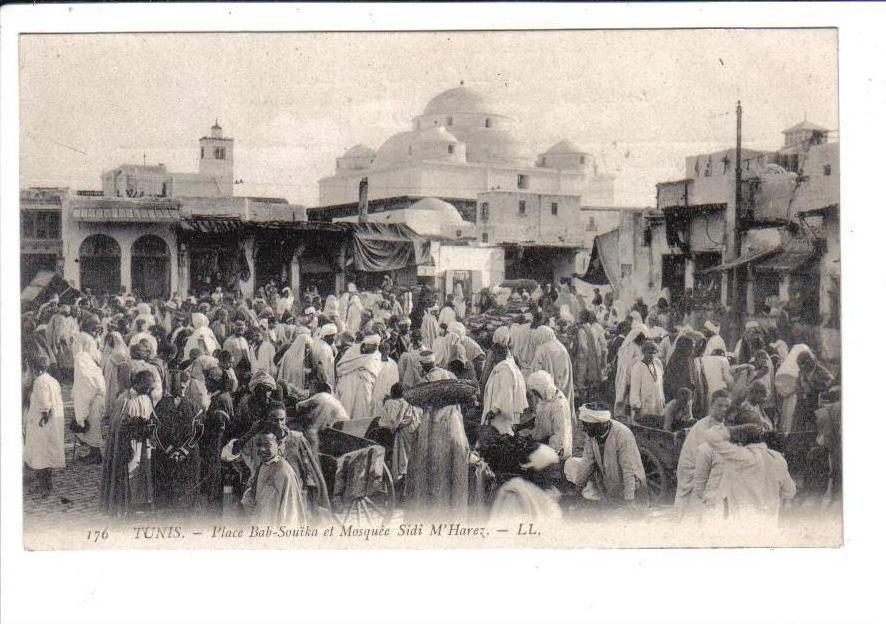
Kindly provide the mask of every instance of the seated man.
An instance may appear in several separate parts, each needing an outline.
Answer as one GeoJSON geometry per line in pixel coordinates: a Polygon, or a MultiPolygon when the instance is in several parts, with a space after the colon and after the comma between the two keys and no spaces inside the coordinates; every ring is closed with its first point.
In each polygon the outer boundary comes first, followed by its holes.
{"type": "Polygon", "coordinates": [[[603,406],[592,406],[585,404],[579,410],[578,417],[586,432],[586,442],[581,458],[570,458],[565,462],[564,471],[567,479],[582,489],[582,496],[589,500],[604,501],[617,506],[626,506],[636,513],[643,513],[648,503],[645,472],[634,434],[627,426],[611,418],[611,412],[603,406]]]}

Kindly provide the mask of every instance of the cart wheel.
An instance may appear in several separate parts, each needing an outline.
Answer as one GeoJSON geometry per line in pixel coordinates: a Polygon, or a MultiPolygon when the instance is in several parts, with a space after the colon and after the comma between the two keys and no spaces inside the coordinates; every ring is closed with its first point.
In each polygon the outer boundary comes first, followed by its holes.
{"type": "Polygon", "coordinates": [[[640,447],[639,451],[646,476],[647,486],[650,503],[654,503],[658,504],[665,503],[668,492],[668,478],[663,465],[659,459],[645,447],[640,447]]]}
{"type": "Polygon", "coordinates": [[[376,491],[370,496],[361,499],[360,503],[361,515],[365,515],[369,524],[377,525],[388,521],[392,517],[396,503],[396,492],[393,478],[387,466],[388,465],[384,465],[381,483],[376,491]]]}

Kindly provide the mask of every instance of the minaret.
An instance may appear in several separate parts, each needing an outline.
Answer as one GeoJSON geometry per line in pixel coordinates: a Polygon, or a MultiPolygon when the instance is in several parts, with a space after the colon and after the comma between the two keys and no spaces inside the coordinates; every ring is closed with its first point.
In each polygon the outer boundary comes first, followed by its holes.
{"type": "Polygon", "coordinates": [[[215,179],[222,196],[233,196],[233,138],[224,138],[222,130],[217,120],[211,128],[209,136],[205,136],[200,139],[200,150],[199,173],[205,176],[209,176],[215,179]]]}

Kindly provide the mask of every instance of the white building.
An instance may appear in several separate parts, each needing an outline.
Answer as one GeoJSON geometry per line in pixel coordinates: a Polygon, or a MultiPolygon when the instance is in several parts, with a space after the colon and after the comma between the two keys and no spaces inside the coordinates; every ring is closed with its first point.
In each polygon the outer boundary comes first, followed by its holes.
{"type": "Polygon", "coordinates": [[[547,195],[578,195],[582,205],[612,205],[614,177],[599,173],[591,154],[567,140],[560,141],[542,154],[534,155],[519,138],[513,119],[503,115],[478,92],[460,86],[437,95],[413,121],[411,129],[393,135],[375,151],[364,145],[352,147],[336,160],[336,173],[319,181],[319,206],[324,207],[357,202],[360,179],[368,178],[369,200],[395,197],[439,197],[458,205],[462,199],[476,202],[478,194],[492,190],[528,192],[547,195]]]}

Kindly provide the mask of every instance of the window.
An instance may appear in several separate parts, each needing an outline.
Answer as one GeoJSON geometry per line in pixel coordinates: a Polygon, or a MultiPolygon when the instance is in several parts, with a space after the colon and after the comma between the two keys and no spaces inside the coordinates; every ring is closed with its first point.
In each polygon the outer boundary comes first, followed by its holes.
{"type": "Polygon", "coordinates": [[[524,200],[519,200],[518,207],[518,214],[522,216],[526,215],[526,201],[524,200]]]}
{"type": "Polygon", "coordinates": [[[830,176],[831,174],[831,166],[830,164],[826,164],[823,168],[823,172],[824,176],[830,176]]]}
{"type": "Polygon", "coordinates": [[[582,165],[586,164],[586,157],[584,156],[580,156],[580,164],[582,165]]]}
{"type": "Polygon", "coordinates": [[[529,184],[529,180],[527,175],[522,174],[518,174],[517,179],[517,188],[522,189],[527,189],[529,184]]]}
{"type": "Polygon", "coordinates": [[[485,233],[485,231],[482,235],[482,242],[488,242],[489,238],[488,237],[488,233],[485,233]]]}
{"type": "Polygon", "coordinates": [[[543,156],[541,156],[539,160],[539,163],[541,167],[545,167],[546,165],[546,158],[543,156]]]}
{"type": "Polygon", "coordinates": [[[453,118],[451,117],[447,117],[446,120],[446,124],[447,126],[451,126],[453,123],[453,118]]]}
{"type": "Polygon", "coordinates": [[[651,247],[652,241],[652,230],[649,226],[643,229],[643,233],[642,246],[647,247],[651,247]]]}
{"type": "Polygon", "coordinates": [[[449,146],[448,144],[448,152],[449,154],[453,154],[454,152],[454,145],[450,144],[449,146]]]}
{"type": "Polygon", "coordinates": [[[480,206],[480,220],[484,221],[488,220],[489,216],[489,204],[486,202],[482,202],[480,206]]]}
{"type": "Polygon", "coordinates": [[[492,119],[486,118],[485,121],[485,126],[486,128],[490,128],[492,127],[491,120],[492,119]]]}
{"type": "Polygon", "coordinates": [[[412,148],[410,145],[408,148],[408,155],[410,155],[411,156],[413,152],[412,153],[412,148]]]}
{"type": "Polygon", "coordinates": [[[201,160],[205,158],[205,150],[204,146],[201,146],[200,151],[200,156],[201,160]]]}
{"type": "Polygon", "coordinates": [[[218,160],[224,160],[225,158],[225,149],[224,147],[220,147],[216,146],[218,147],[214,147],[214,158],[218,160]]]}
{"type": "Polygon", "coordinates": [[[558,202],[552,202],[551,205],[551,214],[555,216],[558,214],[558,202]]]}
{"type": "Polygon", "coordinates": [[[595,217],[591,216],[588,219],[588,223],[586,227],[586,231],[596,231],[595,217]]]}
{"type": "Polygon", "coordinates": [[[21,213],[21,235],[23,239],[50,240],[56,240],[60,238],[61,215],[57,212],[47,211],[29,211],[21,213]]]}

